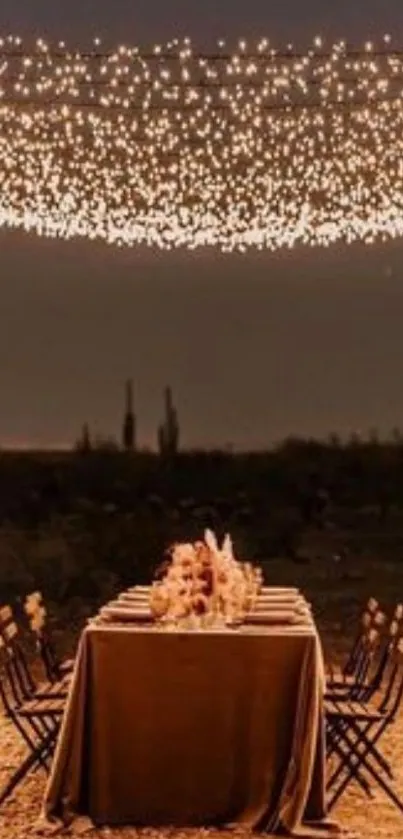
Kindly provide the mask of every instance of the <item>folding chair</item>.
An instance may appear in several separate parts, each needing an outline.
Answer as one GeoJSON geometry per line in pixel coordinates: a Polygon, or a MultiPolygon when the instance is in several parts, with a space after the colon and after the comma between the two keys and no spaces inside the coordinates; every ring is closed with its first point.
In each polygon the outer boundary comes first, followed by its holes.
{"type": "Polygon", "coordinates": [[[326,686],[326,699],[355,699],[368,701],[381,686],[390,657],[392,649],[390,640],[401,633],[403,626],[403,604],[398,604],[395,608],[390,625],[386,627],[386,617],[381,611],[377,612],[373,617],[373,621],[367,623],[368,628],[364,630],[362,638],[362,647],[356,672],[354,676],[346,677],[339,681],[335,680],[326,686]],[[376,635],[372,634],[372,629],[377,629],[376,635]]]}
{"type": "Polygon", "coordinates": [[[332,754],[337,755],[338,763],[328,780],[327,789],[330,795],[328,806],[330,811],[352,780],[356,780],[370,797],[372,791],[368,779],[376,782],[384,791],[398,808],[403,812],[403,804],[390,784],[389,779],[393,779],[393,774],[388,763],[379,749],[378,742],[386,731],[395,721],[403,696],[403,639],[396,620],[390,630],[390,667],[384,688],[377,704],[372,697],[367,701],[355,701],[345,700],[335,701],[327,700],[325,703],[328,758],[332,754]]]}
{"type": "Polygon", "coordinates": [[[327,674],[326,685],[326,690],[328,691],[352,685],[358,681],[362,681],[369,665],[368,654],[368,634],[373,627],[378,627],[384,623],[386,619],[380,609],[378,602],[374,598],[370,598],[361,616],[359,626],[359,631],[355,639],[347,660],[343,668],[330,668],[327,674]]]}
{"type": "Polygon", "coordinates": [[[63,699],[67,696],[69,685],[69,676],[58,681],[48,682],[37,684],[34,679],[23,647],[19,638],[20,634],[10,606],[6,605],[0,608],[0,636],[8,653],[6,664],[8,670],[9,678],[17,682],[25,700],[32,699],[58,698],[63,699]]]}
{"type": "Polygon", "coordinates": [[[0,805],[4,802],[18,784],[30,771],[42,767],[47,773],[49,770],[49,762],[54,749],[66,700],[58,698],[26,698],[25,684],[18,668],[9,665],[13,660],[13,649],[5,644],[4,638],[0,635],[0,650],[2,661],[2,671],[0,679],[0,695],[6,715],[12,722],[24,741],[29,751],[0,793],[0,805]]]}
{"type": "MultiPolygon", "coordinates": [[[[371,674],[365,680],[343,685],[326,693],[325,698],[328,702],[332,702],[339,706],[340,702],[368,702],[381,687],[386,669],[392,658],[395,644],[401,635],[402,629],[401,619],[403,614],[401,604],[395,610],[394,615],[387,632],[380,636],[383,628],[380,622],[381,630],[377,628],[371,628],[367,636],[368,658],[367,672],[371,674]],[[379,657],[377,663],[373,670],[371,666],[377,652],[379,657]]],[[[343,740],[343,733],[353,724],[350,716],[344,722],[339,718],[337,729],[335,726],[328,738],[327,755],[329,759],[338,749],[343,740]]],[[[389,777],[393,777],[390,765],[382,756],[378,755],[379,762],[389,777]]],[[[357,778],[368,795],[370,791],[369,785],[363,778],[357,778]]],[[[341,771],[340,764],[337,772],[341,771]]]]}
{"type": "Polygon", "coordinates": [[[74,663],[74,659],[59,660],[45,623],[47,613],[44,605],[42,596],[40,592],[35,592],[27,596],[24,605],[24,609],[29,620],[30,628],[34,635],[38,652],[42,660],[45,670],[47,679],[51,682],[57,682],[72,674],[74,663]]]}

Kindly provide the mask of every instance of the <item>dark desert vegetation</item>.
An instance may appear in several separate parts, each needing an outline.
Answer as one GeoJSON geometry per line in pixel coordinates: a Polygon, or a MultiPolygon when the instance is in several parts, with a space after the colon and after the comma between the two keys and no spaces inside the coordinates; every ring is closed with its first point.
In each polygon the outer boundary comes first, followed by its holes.
{"type": "MultiPolygon", "coordinates": [[[[397,433],[390,442],[352,440],[343,445],[336,437],[324,443],[294,439],[266,453],[186,452],[159,456],[146,452],[125,453],[110,445],[68,453],[2,453],[0,457],[0,582],[2,603],[11,603],[20,616],[25,594],[38,588],[44,595],[54,636],[62,654],[73,650],[85,621],[99,606],[129,584],[148,583],[163,559],[165,549],[175,540],[191,540],[201,535],[205,527],[213,528],[220,537],[230,532],[238,556],[262,565],[267,583],[298,586],[312,603],[328,662],[341,661],[352,638],[363,602],[372,594],[388,613],[403,593],[403,443],[397,433]]],[[[354,836],[389,839],[400,834],[401,816],[381,794],[368,805],[361,792],[352,787],[333,813],[354,836]],[[372,815],[368,828],[368,806],[372,815]]],[[[19,838],[39,831],[37,820],[44,788],[42,773],[37,772],[15,791],[0,813],[0,834],[19,838]]],[[[5,777],[21,754],[21,745],[8,723],[2,718],[0,735],[10,757],[3,771],[5,777]]],[[[399,737],[393,737],[388,749],[394,766],[402,765],[398,752],[399,737]]],[[[131,830],[116,832],[120,836],[138,835],[131,830]]],[[[395,786],[402,791],[403,780],[395,786]]]]}

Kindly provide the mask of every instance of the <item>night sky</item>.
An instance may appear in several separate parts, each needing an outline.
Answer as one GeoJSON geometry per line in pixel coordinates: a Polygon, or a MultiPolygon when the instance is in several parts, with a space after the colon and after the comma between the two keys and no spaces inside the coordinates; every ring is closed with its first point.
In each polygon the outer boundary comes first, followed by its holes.
{"type": "MultiPolygon", "coordinates": [[[[46,446],[72,443],[86,419],[99,435],[120,434],[124,381],[130,375],[134,382],[140,442],[152,446],[162,409],[162,389],[167,382],[172,385],[182,425],[184,445],[233,445],[238,448],[264,446],[289,434],[324,436],[333,429],[343,434],[377,427],[384,435],[394,426],[403,426],[403,244],[339,247],[327,250],[301,249],[285,253],[224,256],[208,250],[190,254],[118,249],[84,241],[57,242],[6,231],[0,232],[0,445],[46,446]]],[[[202,0],[68,0],[0,0],[0,32],[31,36],[43,35],[85,47],[96,34],[112,45],[118,42],[149,44],[188,34],[197,44],[209,46],[219,37],[266,36],[278,44],[304,45],[317,34],[347,38],[355,44],[390,32],[396,46],[403,46],[402,0],[338,0],[337,4],[321,0],[202,0]]]]}

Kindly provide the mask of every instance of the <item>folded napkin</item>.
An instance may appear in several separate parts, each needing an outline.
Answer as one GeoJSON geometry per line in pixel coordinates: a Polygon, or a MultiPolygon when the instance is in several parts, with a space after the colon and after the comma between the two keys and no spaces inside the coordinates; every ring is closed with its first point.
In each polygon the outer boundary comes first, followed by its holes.
{"type": "Polygon", "coordinates": [[[307,620],[304,615],[292,610],[276,610],[253,612],[248,613],[245,617],[244,624],[278,625],[303,623],[307,620]]]}
{"type": "Polygon", "coordinates": [[[139,593],[127,591],[121,593],[118,597],[119,601],[124,602],[132,602],[130,603],[139,602],[149,603],[150,592],[144,593],[139,593]]]}
{"type": "Polygon", "coordinates": [[[291,604],[300,602],[305,600],[304,596],[298,595],[289,595],[285,593],[283,594],[270,595],[268,594],[259,594],[256,599],[258,602],[269,603],[285,602],[291,604]]]}
{"type": "Polygon", "coordinates": [[[152,616],[150,610],[138,607],[139,608],[126,608],[121,605],[123,604],[109,604],[100,609],[99,615],[102,620],[122,622],[148,622],[152,621],[152,616]]]}
{"type": "Polygon", "coordinates": [[[135,600],[136,601],[122,600],[118,599],[110,601],[104,605],[108,606],[130,610],[138,609],[143,610],[149,610],[149,606],[148,602],[139,601],[135,600]]]}
{"type": "Polygon", "coordinates": [[[260,603],[272,605],[276,605],[278,603],[285,603],[291,605],[293,605],[307,602],[304,596],[300,595],[296,596],[292,595],[283,594],[281,595],[272,596],[268,595],[258,595],[255,602],[260,603]]]}
{"type": "Polygon", "coordinates": [[[284,613],[293,615],[297,617],[302,617],[307,616],[311,617],[311,612],[307,608],[303,606],[299,607],[290,607],[285,604],[279,604],[278,606],[271,608],[267,607],[261,608],[254,607],[248,614],[252,614],[257,616],[262,616],[274,614],[284,614],[284,613]]]}

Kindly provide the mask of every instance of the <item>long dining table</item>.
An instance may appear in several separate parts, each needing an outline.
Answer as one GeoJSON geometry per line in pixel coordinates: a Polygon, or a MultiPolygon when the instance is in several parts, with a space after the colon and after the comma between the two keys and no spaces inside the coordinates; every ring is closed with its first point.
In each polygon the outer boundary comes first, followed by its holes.
{"type": "Polygon", "coordinates": [[[167,630],[154,623],[149,612],[147,587],[134,587],[109,604],[85,627],[80,640],[72,683],[44,801],[44,816],[70,823],[77,816],[88,816],[95,825],[243,826],[291,835],[326,823],[324,719],[323,715],[324,667],[320,640],[310,607],[297,589],[264,589],[252,613],[240,625],[200,631],[167,630]]]}

